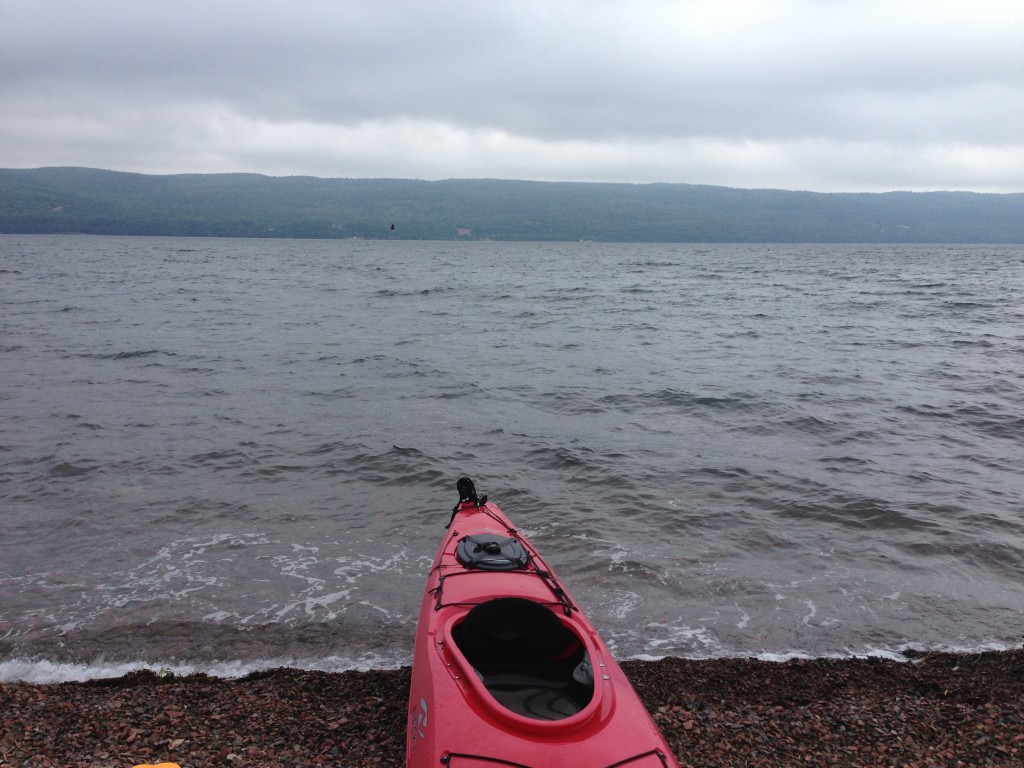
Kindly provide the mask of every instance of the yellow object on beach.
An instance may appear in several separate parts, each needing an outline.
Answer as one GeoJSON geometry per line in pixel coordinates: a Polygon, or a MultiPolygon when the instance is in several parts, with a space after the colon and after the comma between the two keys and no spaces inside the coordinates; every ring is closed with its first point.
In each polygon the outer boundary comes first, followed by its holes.
{"type": "Polygon", "coordinates": [[[179,764],[167,762],[156,764],[140,764],[132,767],[135,768],[180,768],[179,764]]]}

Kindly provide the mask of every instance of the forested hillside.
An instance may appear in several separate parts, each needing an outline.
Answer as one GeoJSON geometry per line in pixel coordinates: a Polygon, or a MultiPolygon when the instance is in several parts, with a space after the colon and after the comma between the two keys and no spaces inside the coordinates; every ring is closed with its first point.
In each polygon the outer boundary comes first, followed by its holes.
{"type": "Polygon", "coordinates": [[[0,170],[0,232],[313,238],[576,240],[675,242],[887,242],[1024,243],[1024,194],[1000,195],[957,192],[844,194],[739,189],[685,184],[621,184],[479,180],[324,179],[309,177],[269,177],[251,174],[192,174],[159,176],[77,168],[47,168],[28,170],[0,170]]]}

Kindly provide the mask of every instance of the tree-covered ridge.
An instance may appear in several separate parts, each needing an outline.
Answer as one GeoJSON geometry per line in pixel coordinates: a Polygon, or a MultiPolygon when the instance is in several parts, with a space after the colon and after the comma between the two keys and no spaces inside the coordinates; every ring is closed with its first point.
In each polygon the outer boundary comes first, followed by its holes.
{"type": "Polygon", "coordinates": [[[310,177],[270,177],[252,174],[189,174],[160,176],[77,168],[46,168],[27,170],[0,170],[0,232],[315,238],[345,238],[646,241],[651,242],[887,242],[1024,243],[1024,194],[997,195],[960,192],[822,193],[743,189],[687,184],[630,184],[480,180],[323,179],[310,177]]]}

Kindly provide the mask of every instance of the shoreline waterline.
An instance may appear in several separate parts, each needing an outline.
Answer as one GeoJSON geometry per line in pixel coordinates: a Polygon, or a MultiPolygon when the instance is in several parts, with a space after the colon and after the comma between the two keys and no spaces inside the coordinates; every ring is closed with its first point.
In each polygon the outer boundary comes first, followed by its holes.
{"type": "MultiPolygon", "coordinates": [[[[410,653],[404,657],[348,659],[333,657],[318,659],[295,659],[235,660],[204,662],[175,662],[157,663],[142,661],[80,663],[58,662],[47,660],[10,658],[0,661],[0,684],[58,685],[64,683],[85,683],[117,680],[142,674],[181,679],[196,676],[228,680],[235,680],[276,670],[336,674],[374,672],[389,672],[410,667],[412,657],[410,653]]],[[[897,662],[911,662],[924,656],[936,654],[965,657],[991,653],[1012,653],[1024,650],[1024,642],[1015,645],[992,643],[975,648],[906,646],[896,649],[876,649],[858,653],[828,653],[816,655],[800,652],[762,652],[746,654],[683,657],[642,654],[624,657],[623,662],[645,664],[674,659],[690,662],[723,662],[751,660],[760,662],[781,664],[793,661],[859,661],[874,659],[897,662]]]]}

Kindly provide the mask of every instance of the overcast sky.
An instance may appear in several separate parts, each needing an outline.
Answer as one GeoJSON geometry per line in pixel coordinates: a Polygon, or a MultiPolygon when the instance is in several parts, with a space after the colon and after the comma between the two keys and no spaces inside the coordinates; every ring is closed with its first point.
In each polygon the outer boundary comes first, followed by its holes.
{"type": "Polygon", "coordinates": [[[470,178],[689,183],[827,191],[948,190],[1024,192],[1024,1],[1020,0],[471,0],[197,0],[0,0],[0,167],[82,166],[151,173],[236,172],[329,177],[470,178]]]}

